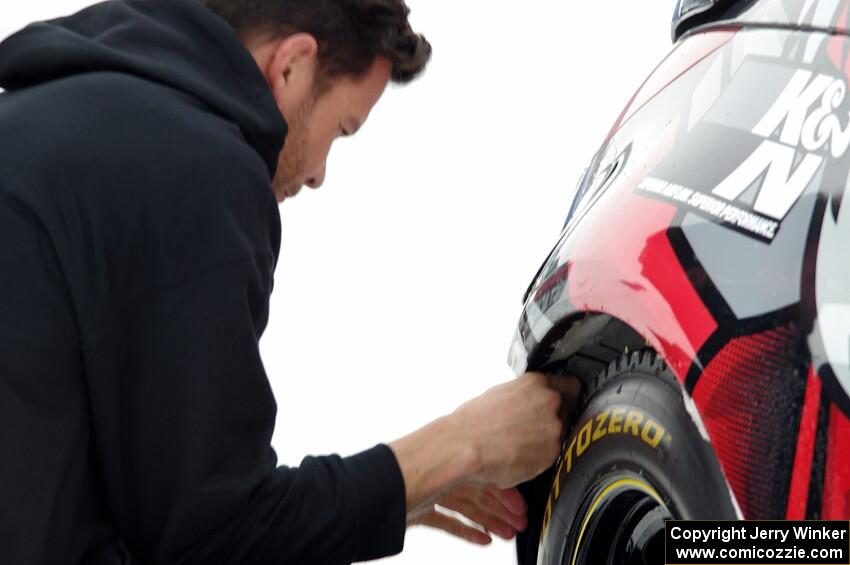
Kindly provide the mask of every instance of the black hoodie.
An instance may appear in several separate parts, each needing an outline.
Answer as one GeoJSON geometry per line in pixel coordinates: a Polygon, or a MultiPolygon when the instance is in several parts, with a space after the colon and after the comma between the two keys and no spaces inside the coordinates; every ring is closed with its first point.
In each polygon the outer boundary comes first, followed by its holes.
{"type": "Polygon", "coordinates": [[[287,130],[262,74],[231,28],[195,0],[146,0],[102,3],[68,18],[32,25],[0,44],[0,167],[0,564],[111,563],[347,563],[397,553],[403,546],[405,523],[404,483],[392,451],[383,444],[352,457],[306,457],[299,468],[278,467],[270,442],[277,408],[259,355],[258,340],[265,328],[280,240],[279,214],[270,183],[287,130]]]}

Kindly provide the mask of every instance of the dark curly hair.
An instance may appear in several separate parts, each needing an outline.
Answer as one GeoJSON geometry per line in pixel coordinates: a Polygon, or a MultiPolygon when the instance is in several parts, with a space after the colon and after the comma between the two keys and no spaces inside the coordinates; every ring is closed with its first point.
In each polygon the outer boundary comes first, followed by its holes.
{"type": "Polygon", "coordinates": [[[323,82],[341,76],[359,77],[365,75],[378,55],[384,57],[392,63],[392,82],[407,83],[417,77],[424,69],[431,56],[431,47],[425,37],[413,31],[408,20],[409,9],[403,0],[202,0],[204,5],[229,23],[243,37],[258,34],[272,34],[284,37],[300,32],[308,33],[316,39],[319,47],[318,58],[323,82]]]}

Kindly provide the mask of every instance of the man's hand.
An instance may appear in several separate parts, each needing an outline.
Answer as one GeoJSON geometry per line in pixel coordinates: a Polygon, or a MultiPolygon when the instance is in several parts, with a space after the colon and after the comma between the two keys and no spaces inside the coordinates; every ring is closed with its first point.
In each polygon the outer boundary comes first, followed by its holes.
{"type": "MultiPolygon", "coordinates": [[[[557,381],[559,391],[553,390],[546,376],[538,373],[528,373],[523,376],[490,389],[482,395],[464,404],[451,414],[435,421],[421,429],[390,444],[395,454],[404,478],[409,516],[424,508],[430,510],[439,499],[455,487],[468,483],[500,488],[512,487],[536,476],[550,466],[558,455],[563,424],[560,414],[562,393],[566,399],[564,407],[571,410],[580,391],[579,380],[565,377],[557,381]]],[[[442,518],[430,518],[445,523],[442,518]]]]}
{"type": "MultiPolygon", "coordinates": [[[[478,453],[480,467],[472,479],[483,484],[506,488],[535,477],[551,465],[559,453],[563,423],[559,415],[562,402],[561,392],[550,386],[555,381],[539,373],[527,373],[517,379],[497,386],[458,408],[453,415],[478,453]]],[[[566,391],[576,398],[581,389],[576,378],[568,380],[576,386],[566,391]]]]}
{"type": "Polygon", "coordinates": [[[484,530],[471,526],[456,518],[440,511],[431,504],[414,515],[408,515],[408,525],[423,525],[439,529],[470,542],[481,545],[489,544],[492,540],[490,532],[508,541],[527,527],[527,506],[521,495],[515,488],[507,489],[500,489],[468,483],[454,488],[437,501],[438,506],[457,512],[484,530]]]}

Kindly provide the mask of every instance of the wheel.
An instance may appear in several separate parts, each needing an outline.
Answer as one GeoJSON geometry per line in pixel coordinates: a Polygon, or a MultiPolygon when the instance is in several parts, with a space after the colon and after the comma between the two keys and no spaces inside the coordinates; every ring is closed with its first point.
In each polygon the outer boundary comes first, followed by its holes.
{"type": "Polygon", "coordinates": [[[688,411],[681,387],[660,358],[650,351],[641,351],[620,357],[588,384],[582,404],[553,472],[550,493],[543,511],[542,533],[539,537],[538,563],[565,565],[652,565],[664,563],[664,519],[736,519],[737,515],[728,487],[708,441],[701,433],[688,411]]]}

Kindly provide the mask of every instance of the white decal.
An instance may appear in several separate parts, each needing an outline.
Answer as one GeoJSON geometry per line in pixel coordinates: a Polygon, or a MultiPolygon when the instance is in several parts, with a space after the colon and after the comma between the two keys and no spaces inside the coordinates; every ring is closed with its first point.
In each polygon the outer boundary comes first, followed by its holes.
{"type": "Polygon", "coordinates": [[[751,234],[763,240],[770,241],[775,237],[779,225],[777,221],[746,210],[729,203],[719,198],[673,183],[651,177],[648,177],[638,185],[637,190],[646,194],[658,196],[670,201],[683,204],[694,211],[716,219],[724,223],[751,234]]]}
{"type": "Polygon", "coordinates": [[[770,141],[765,141],[739,167],[714,189],[713,194],[729,200],[735,200],[767,169],[767,174],[753,209],[757,212],[778,220],[783,218],[808,185],[823,161],[821,156],[809,153],[792,173],[795,152],[793,148],[770,141]]]}
{"type": "Polygon", "coordinates": [[[842,129],[841,123],[838,117],[834,112],[843,102],[846,92],[846,87],[843,81],[835,80],[825,91],[822,98],[822,105],[811,114],[804,124],[802,131],[802,144],[808,151],[818,151],[831,140],[831,153],[833,158],[838,159],[845,153],[850,145],[850,125],[846,128],[842,129]]]}
{"type": "Polygon", "coordinates": [[[780,142],[794,146],[798,145],[800,137],[800,132],[808,114],[808,110],[818,97],[820,97],[834,79],[822,74],[809,84],[812,72],[800,69],[796,72],[783,92],[771,108],[754,129],[752,133],[768,139],[783,122],[785,122],[780,138],[780,142]]]}
{"type": "Polygon", "coordinates": [[[835,159],[842,157],[850,146],[850,124],[844,128],[836,110],[844,103],[847,87],[843,80],[824,74],[814,76],[810,70],[798,69],[780,96],[751,132],[766,139],[745,161],[713,190],[714,194],[728,200],[736,200],[764,174],[764,179],[753,207],[753,211],[781,221],[809,185],[823,163],[826,150],[835,159]],[[799,151],[803,151],[798,165],[794,165],[799,151]],[[770,139],[779,131],[779,141],[770,139]],[[819,106],[811,108],[819,100],[819,106]]]}
{"type": "Polygon", "coordinates": [[[833,195],[825,210],[817,252],[814,295],[816,311],[814,327],[808,338],[813,364],[821,377],[834,378],[845,392],[845,407],[850,390],[850,287],[847,283],[850,278],[850,264],[847,260],[847,243],[850,239],[850,204],[847,199],[850,194],[850,179],[848,179],[836,217],[833,211],[837,205],[833,195]]]}
{"type": "Polygon", "coordinates": [[[836,376],[844,387],[846,389],[850,388],[850,383],[846,369],[850,363],[850,319],[850,304],[823,303],[818,305],[817,322],[822,335],[825,356],[834,367],[845,369],[836,371],[836,376]]]}

